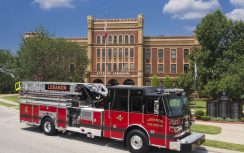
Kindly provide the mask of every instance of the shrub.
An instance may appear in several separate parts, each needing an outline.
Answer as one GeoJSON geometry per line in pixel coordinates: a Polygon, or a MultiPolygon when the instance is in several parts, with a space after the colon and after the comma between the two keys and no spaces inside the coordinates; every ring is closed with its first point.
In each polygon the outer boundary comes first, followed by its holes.
{"type": "Polygon", "coordinates": [[[240,121],[243,122],[244,122],[244,117],[240,118],[240,121]]]}
{"type": "Polygon", "coordinates": [[[211,120],[216,121],[224,121],[224,119],[220,117],[216,117],[218,118],[211,118],[211,120]]]}
{"type": "Polygon", "coordinates": [[[238,122],[240,120],[238,118],[230,119],[232,118],[227,118],[224,120],[231,122],[238,122]]]}
{"type": "Polygon", "coordinates": [[[233,120],[234,122],[238,122],[241,121],[237,118],[234,118],[233,120]]]}
{"type": "Polygon", "coordinates": [[[201,119],[202,116],[204,116],[204,112],[201,110],[197,110],[195,113],[196,120],[197,119],[201,119]]]}
{"type": "Polygon", "coordinates": [[[203,121],[207,121],[211,120],[211,117],[209,116],[201,116],[201,118],[203,121]]]}

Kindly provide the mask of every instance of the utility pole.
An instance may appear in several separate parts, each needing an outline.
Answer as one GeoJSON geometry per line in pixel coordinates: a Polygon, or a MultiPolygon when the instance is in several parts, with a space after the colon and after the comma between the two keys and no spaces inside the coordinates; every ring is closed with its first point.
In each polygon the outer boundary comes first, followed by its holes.
{"type": "Polygon", "coordinates": [[[106,72],[107,74],[107,53],[106,44],[107,30],[107,19],[105,19],[104,33],[105,42],[105,79],[104,77],[105,83],[104,83],[106,87],[107,82],[107,78],[106,77],[107,77],[106,72]]]}
{"type": "Polygon", "coordinates": [[[197,70],[196,59],[194,58],[195,59],[194,64],[194,101],[195,105],[194,110],[195,113],[194,114],[196,113],[196,102],[197,94],[196,96],[197,84],[197,70]]]}

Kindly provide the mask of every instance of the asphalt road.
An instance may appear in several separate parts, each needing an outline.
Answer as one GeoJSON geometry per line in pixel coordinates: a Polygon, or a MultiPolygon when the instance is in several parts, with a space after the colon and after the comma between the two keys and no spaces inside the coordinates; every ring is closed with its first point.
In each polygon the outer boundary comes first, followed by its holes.
{"type": "MultiPolygon", "coordinates": [[[[47,136],[40,132],[39,127],[29,127],[22,123],[18,123],[18,112],[12,109],[0,106],[0,153],[99,153],[128,153],[127,149],[123,145],[121,142],[107,139],[99,138],[88,138],[82,134],[74,133],[66,133],[64,134],[60,133],[54,136],[47,136]]],[[[177,153],[166,149],[160,149],[152,147],[148,153],[177,153]]],[[[216,151],[210,151],[200,149],[191,153],[220,153],[219,151],[215,152],[216,151]]]]}

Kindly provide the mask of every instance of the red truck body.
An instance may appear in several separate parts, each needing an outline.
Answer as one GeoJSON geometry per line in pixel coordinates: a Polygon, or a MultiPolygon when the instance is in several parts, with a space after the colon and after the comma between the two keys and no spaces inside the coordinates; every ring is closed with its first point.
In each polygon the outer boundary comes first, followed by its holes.
{"type": "Polygon", "coordinates": [[[205,135],[197,133],[191,133],[190,129],[191,125],[191,115],[187,101],[183,94],[182,90],[176,89],[165,89],[153,87],[119,86],[106,87],[96,84],[45,82],[29,82],[20,82],[21,87],[19,99],[20,103],[20,121],[25,122],[30,125],[41,126],[44,133],[50,135],[54,134],[56,130],[63,131],[71,131],[85,134],[89,137],[103,137],[125,141],[128,147],[131,152],[146,152],[149,146],[153,146],[181,151],[184,150],[192,150],[197,146],[201,144],[205,141],[205,135]],[[51,85],[55,87],[48,88],[51,85]]]}

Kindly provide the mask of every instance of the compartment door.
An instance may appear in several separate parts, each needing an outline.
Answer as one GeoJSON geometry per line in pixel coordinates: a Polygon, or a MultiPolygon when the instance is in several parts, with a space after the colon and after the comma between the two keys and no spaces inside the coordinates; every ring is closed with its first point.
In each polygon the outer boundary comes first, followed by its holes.
{"type": "Polygon", "coordinates": [[[33,122],[33,105],[31,104],[20,103],[20,121],[24,121],[33,122]]]}
{"type": "Polygon", "coordinates": [[[111,115],[111,125],[110,123],[111,136],[112,138],[123,139],[123,136],[125,131],[128,126],[128,119],[129,115],[128,111],[129,105],[129,94],[128,89],[116,89],[114,99],[112,103],[112,107],[110,111],[111,115]]]}

